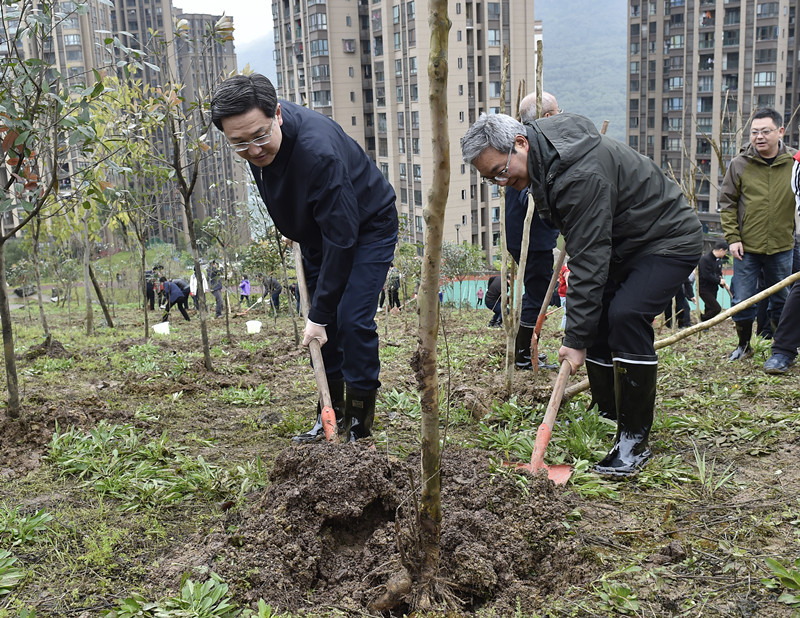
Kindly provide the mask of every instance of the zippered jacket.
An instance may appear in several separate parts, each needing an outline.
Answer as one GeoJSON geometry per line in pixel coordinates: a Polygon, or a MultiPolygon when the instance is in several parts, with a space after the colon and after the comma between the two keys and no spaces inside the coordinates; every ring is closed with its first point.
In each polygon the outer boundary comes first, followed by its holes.
{"type": "Polygon", "coordinates": [[[778,156],[770,166],[750,144],[730,162],[720,189],[719,202],[720,218],[726,241],[730,244],[741,242],[745,253],[771,255],[794,248],[795,223],[794,215],[795,199],[791,186],[791,179],[795,150],[787,147],[781,142],[778,156]]]}
{"type": "Polygon", "coordinates": [[[701,224],[679,188],[653,161],[622,143],[599,133],[590,119],[575,114],[561,113],[526,125],[529,143],[528,166],[531,187],[539,213],[557,225],[564,235],[570,273],[567,295],[567,321],[563,345],[578,349],[587,348],[594,342],[601,314],[603,289],[609,278],[622,281],[635,261],[646,255],[701,257],[703,237],[701,224]]]}

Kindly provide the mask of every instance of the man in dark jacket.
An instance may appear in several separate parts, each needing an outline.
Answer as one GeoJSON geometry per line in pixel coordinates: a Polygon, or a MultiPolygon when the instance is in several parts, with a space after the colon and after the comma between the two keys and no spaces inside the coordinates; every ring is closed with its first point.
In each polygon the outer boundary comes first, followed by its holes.
{"type": "Polygon", "coordinates": [[[178,284],[176,279],[171,281],[162,276],[160,279],[161,287],[164,293],[166,306],[164,314],[162,318],[162,322],[167,321],[169,317],[169,312],[172,307],[177,305],[179,310],[186,321],[191,321],[187,311],[188,305],[189,289],[187,284],[185,290],[178,284]]]}
{"type": "Polygon", "coordinates": [[[276,313],[276,315],[279,311],[280,295],[282,291],[282,286],[276,278],[272,276],[267,276],[263,278],[263,283],[265,294],[265,296],[269,297],[276,313]]]}
{"type": "Polygon", "coordinates": [[[500,278],[498,275],[494,275],[489,278],[487,285],[487,289],[485,299],[486,308],[493,312],[493,316],[488,325],[489,327],[493,327],[502,325],[502,304],[500,278]]]}
{"type": "Polygon", "coordinates": [[[600,134],[589,119],[574,114],[562,113],[524,125],[504,114],[482,115],[461,140],[463,159],[474,166],[486,182],[531,191],[540,215],[556,224],[565,236],[565,248],[570,257],[567,324],[558,360],[571,362],[573,373],[586,361],[594,401],[601,412],[617,416],[617,436],[611,451],[594,469],[600,473],[623,476],[634,474],[651,457],[648,440],[654,414],[657,368],[652,322],[696,265],[702,253],[702,230],[699,221],[676,184],[668,179],[653,161],[617,141],[600,134]]]}
{"type": "Polygon", "coordinates": [[[699,296],[703,300],[705,309],[701,316],[702,321],[710,320],[721,312],[721,307],[717,299],[717,293],[720,288],[726,288],[727,284],[722,274],[722,260],[727,253],[728,243],[721,239],[716,241],[713,248],[700,259],[698,266],[698,280],[699,296]]]}
{"type": "MultiPolygon", "coordinates": [[[[261,196],[275,225],[283,235],[300,243],[311,302],[303,337],[304,346],[314,339],[320,343],[334,408],[350,440],[370,436],[374,416],[380,369],[376,315],[378,297],[394,254],[398,228],[394,190],[361,147],[330,119],[321,114],[287,101],[278,102],[273,84],[261,74],[231,76],[218,87],[211,104],[212,121],[224,134],[233,149],[249,163],[261,196]]],[[[318,408],[317,421],[310,431],[294,438],[301,443],[324,437],[318,408]]]]}

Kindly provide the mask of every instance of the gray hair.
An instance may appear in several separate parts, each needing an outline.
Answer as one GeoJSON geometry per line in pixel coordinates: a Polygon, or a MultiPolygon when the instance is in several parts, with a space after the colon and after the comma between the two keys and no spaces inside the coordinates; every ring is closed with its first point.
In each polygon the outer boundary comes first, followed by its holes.
{"type": "Polygon", "coordinates": [[[479,118],[469,129],[461,140],[462,157],[465,162],[470,164],[489,147],[501,152],[506,152],[511,149],[517,135],[527,136],[527,132],[523,124],[519,122],[512,117],[504,114],[493,114],[489,115],[482,113],[479,118]]]}
{"type": "MultiPolygon", "coordinates": [[[[519,110],[520,120],[524,123],[533,123],[537,118],[536,93],[531,93],[522,99],[519,110]]],[[[552,116],[560,112],[555,96],[547,92],[542,92],[541,102],[542,101],[542,117],[552,116]]]]}

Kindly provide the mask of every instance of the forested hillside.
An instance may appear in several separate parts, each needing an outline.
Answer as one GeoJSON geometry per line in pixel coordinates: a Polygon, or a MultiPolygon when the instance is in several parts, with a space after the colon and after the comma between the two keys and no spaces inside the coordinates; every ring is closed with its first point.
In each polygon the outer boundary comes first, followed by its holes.
{"type": "Polygon", "coordinates": [[[611,121],[607,134],[624,142],[625,136],[626,84],[628,59],[626,51],[627,5],[625,0],[535,0],[535,17],[543,21],[544,59],[544,88],[557,96],[560,106],[566,110],[582,114],[592,119],[599,128],[604,120],[611,121]]]}

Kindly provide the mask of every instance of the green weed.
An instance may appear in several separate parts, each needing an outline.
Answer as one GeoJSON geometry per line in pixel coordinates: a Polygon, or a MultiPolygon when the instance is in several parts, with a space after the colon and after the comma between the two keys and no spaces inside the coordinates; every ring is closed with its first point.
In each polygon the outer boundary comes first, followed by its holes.
{"type": "Polygon", "coordinates": [[[599,583],[594,585],[594,591],[600,602],[599,604],[602,609],[611,613],[627,615],[637,614],[640,608],[640,604],[636,595],[631,588],[616,582],[601,580],[599,583]]]}
{"type": "Polygon", "coordinates": [[[421,418],[421,406],[418,393],[413,393],[392,389],[392,391],[382,394],[382,407],[386,412],[390,419],[395,415],[400,414],[418,422],[421,418]]]}
{"type": "Polygon", "coordinates": [[[8,595],[13,589],[24,577],[24,571],[14,566],[17,559],[11,555],[7,550],[0,550],[0,597],[8,595]]]}
{"type": "Polygon", "coordinates": [[[252,406],[261,406],[270,405],[273,400],[271,391],[263,383],[255,387],[249,387],[245,388],[237,387],[230,387],[225,389],[218,395],[218,399],[224,403],[231,405],[247,407],[252,406]]]}
{"type": "Polygon", "coordinates": [[[53,358],[44,356],[37,359],[32,366],[21,372],[26,375],[44,375],[50,373],[57,373],[71,369],[75,363],[72,358],[53,358]]]}
{"type": "MultiPolygon", "coordinates": [[[[237,492],[246,479],[239,476],[250,472],[238,469],[231,472],[209,463],[201,455],[195,458],[187,456],[184,448],[171,442],[165,433],[157,439],[151,439],[131,425],[110,425],[102,421],[86,435],[75,429],[61,434],[58,429],[51,440],[49,459],[64,475],[77,476],[85,487],[89,487],[102,496],[107,496],[120,500],[122,509],[126,511],[159,506],[171,506],[196,498],[216,499],[237,492]]],[[[260,484],[263,479],[255,478],[245,483],[250,487],[260,484]]]]}
{"type": "Polygon", "coordinates": [[[0,538],[10,541],[9,546],[13,547],[37,541],[41,538],[43,532],[48,531],[48,523],[52,521],[54,516],[41,509],[33,515],[24,515],[19,512],[19,507],[10,510],[3,504],[0,508],[0,538]]]}
{"type": "Polygon", "coordinates": [[[762,583],[767,587],[774,590],[781,589],[785,589],[783,593],[779,596],[778,601],[786,604],[796,609],[800,609],[800,559],[796,559],[793,564],[793,568],[784,566],[782,563],[770,558],[766,558],[765,561],[767,565],[774,574],[774,577],[761,579],[762,583]]]}

